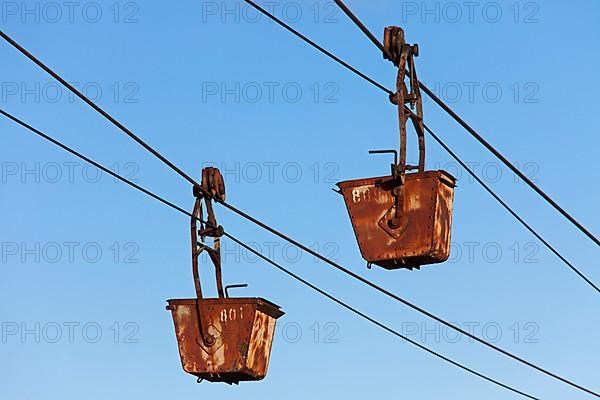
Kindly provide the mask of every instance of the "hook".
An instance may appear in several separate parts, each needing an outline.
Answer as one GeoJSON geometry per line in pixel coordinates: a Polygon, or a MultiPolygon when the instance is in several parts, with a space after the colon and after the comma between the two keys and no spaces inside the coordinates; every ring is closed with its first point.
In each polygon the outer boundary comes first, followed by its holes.
{"type": "Polygon", "coordinates": [[[231,284],[224,287],[225,297],[229,299],[229,295],[228,290],[232,288],[243,288],[248,287],[248,284],[231,284]]]}
{"type": "Polygon", "coordinates": [[[386,149],[384,150],[369,150],[369,154],[384,154],[388,153],[390,154],[394,154],[394,164],[397,164],[398,162],[398,152],[395,150],[390,149],[386,149]]]}
{"type": "Polygon", "coordinates": [[[393,154],[394,156],[394,163],[393,163],[391,168],[392,174],[393,176],[397,176],[398,172],[398,153],[396,150],[386,149],[384,150],[369,150],[369,154],[393,154]]]}

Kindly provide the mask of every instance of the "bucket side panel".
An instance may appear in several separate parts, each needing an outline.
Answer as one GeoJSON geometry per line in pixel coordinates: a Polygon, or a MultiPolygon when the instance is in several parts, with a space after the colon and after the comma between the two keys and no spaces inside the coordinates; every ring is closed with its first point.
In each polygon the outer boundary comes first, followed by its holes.
{"type": "Polygon", "coordinates": [[[246,363],[248,368],[257,376],[261,378],[266,376],[274,334],[276,319],[264,313],[256,311],[252,331],[250,338],[250,344],[246,363]]]}
{"type": "Polygon", "coordinates": [[[433,235],[433,245],[434,250],[432,256],[439,262],[445,261],[450,257],[451,234],[453,207],[454,188],[440,181],[438,187],[438,192],[433,235]]]}

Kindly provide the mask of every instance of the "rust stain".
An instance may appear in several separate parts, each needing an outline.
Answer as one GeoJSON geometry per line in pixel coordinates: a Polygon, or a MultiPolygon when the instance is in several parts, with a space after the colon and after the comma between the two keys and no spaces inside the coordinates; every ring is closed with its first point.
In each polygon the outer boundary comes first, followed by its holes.
{"type": "Polygon", "coordinates": [[[275,324],[275,319],[267,314],[261,313],[256,313],[253,326],[253,330],[251,336],[250,345],[247,362],[249,367],[254,370],[267,370],[270,356],[271,346],[274,334],[275,324]]]}

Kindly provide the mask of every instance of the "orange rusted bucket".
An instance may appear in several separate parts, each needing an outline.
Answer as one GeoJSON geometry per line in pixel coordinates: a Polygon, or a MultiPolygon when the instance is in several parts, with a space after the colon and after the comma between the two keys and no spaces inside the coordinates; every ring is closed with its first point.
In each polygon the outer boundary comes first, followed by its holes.
{"type": "Polygon", "coordinates": [[[275,304],[260,298],[211,298],[209,299],[176,299],[168,300],[168,307],[173,317],[181,361],[184,371],[203,379],[213,382],[237,383],[241,381],[258,381],[266,376],[274,333],[276,319],[284,314],[275,304]],[[201,318],[206,333],[213,338],[208,344],[203,340],[199,322],[201,318]]]}
{"type": "Polygon", "coordinates": [[[441,171],[428,171],[406,174],[404,187],[403,206],[400,215],[400,224],[393,226],[390,222],[395,211],[395,198],[393,192],[399,185],[399,177],[389,176],[344,181],[337,184],[340,189],[345,201],[362,256],[369,263],[373,263],[387,269],[408,268],[417,268],[422,265],[442,262],[448,259],[450,252],[450,240],[452,216],[453,194],[456,180],[451,174],[441,171]]]}
{"type": "MultiPolygon", "coordinates": [[[[258,381],[266,376],[274,333],[276,320],[284,314],[277,305],[261,298],[228,298],[227,287],[222,288],[220,238],[223,234],[223,228],[217,224],[211,202],[215,193],[224,199],[224,186],[220,173],[215,168],[204,168],[203,172],[202,187],[194,191],[197,197],[191,217],[192,269],[197,298],[168,300],[167,310],[171,311],[174,323],[183,370],[198,377],[198,381],[204,380],[232,384],[242,381],[258,381]],[[203,298],[199,271],[198,258],[202,252],[207,252],[215,270],[218,298],[203,298]],[[203,202],[206,206],[208,222],[204,221],[202,215],[203,202]],[[214,240],[211,247],[206,242],[208,236],[214,240]]],[[[246,285],[230,285],[230,287],[241,287],[246,285]]]]}

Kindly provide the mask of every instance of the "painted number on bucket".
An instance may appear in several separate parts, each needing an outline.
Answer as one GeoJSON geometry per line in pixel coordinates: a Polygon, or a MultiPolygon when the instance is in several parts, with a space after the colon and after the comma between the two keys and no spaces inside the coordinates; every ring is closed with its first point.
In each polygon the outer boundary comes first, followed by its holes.
{"type": "Polygon", "coordinates": [[[369,186],[362,186],[356,188],[352,190],[352,201],[353,203],[357,203],[363,201],[370,201],[372,194],[372,193],[369,186]]]}
{"type": "Polygon", "coordinates": [[[239,309],[234,308],[224,309],[221,311],[220,316],[221,322],[233,321],[239,318],[240,320],[243,319],[243,308],[239,306],[239,309]]]}

